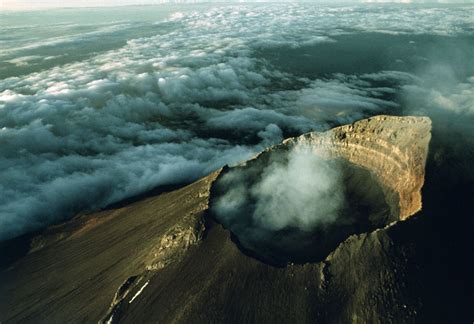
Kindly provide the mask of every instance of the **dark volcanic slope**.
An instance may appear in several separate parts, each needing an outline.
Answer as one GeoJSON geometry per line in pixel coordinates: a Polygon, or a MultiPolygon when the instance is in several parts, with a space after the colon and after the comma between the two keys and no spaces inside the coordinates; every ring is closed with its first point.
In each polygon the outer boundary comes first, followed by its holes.
{"type": "MultiPolygon", "coordinates": [[[[205,192],[214,176],[212,175],[206,179],[179,190],[143,200],[125,207],[76,218],[70,222],[52,229],[42,236],[36,239],[33,251],[6,270],[1,273],[0,298],[0,322],[15,322],[23,321],[34,322],[45,322],[96,321],[105,315],[117,289],[129,277],[143,272],[148,262],[154,259],[155,247],[162,246],[163,237],[168,235],[191,244],[198,239],[203,220],[202,213],[207,205],[205,192]],[[181,232],[179,227],[187,229],[181,232]]],[[[172,244],[169,249],[174,250],[172,244]]]]}
{"type": "MultiPolygon", "coordinates": [[[[63,225],[53,228],[34,240],[34,250],[0,273],[0,321],[6,323],[25,322],[95,322],[99,320],[130,323],[151,322],[207,323],[212,322],[351,322],[396,323],[437,320],[448,311],[456,320],[467,318],[462,304],[457,308],[444,302],[451,296],[433,297],[436,290],[433,279],[439,272],[422,253],[433,241],[433,237],[423,233],[423,220],[431,216],[419,214],[385,228],[349,237],[322,262],[273,267],[243,254],[232,240],[229,232],[210,218],[207,212],[212,184],[222,171],[218,171],[201,180],[179,190],[142,200],[124,207],[79,217],[63,225]],[[447,305],[443,311],[439,305],[447,305]]],[[[414,136],[407,144],[430,135],[424,119],[411,119],[410,126],[403,132],[422,130],[421,136],[414,136]]],[[[367,123],[384,125],[396,135],[397,117],[376,117],[367,123]]],[[[450,292],[442,283],[443,293],[450,292]]],[[[408,151],[401,155],[409,158],[408,151]]],[[[400,118],[403,124],[409,119],[400,118]]],[[[376,137],[376,131],[368,135],[376,137]]],[[[417,183],[415,191],[422,187],[417,183]]]]}

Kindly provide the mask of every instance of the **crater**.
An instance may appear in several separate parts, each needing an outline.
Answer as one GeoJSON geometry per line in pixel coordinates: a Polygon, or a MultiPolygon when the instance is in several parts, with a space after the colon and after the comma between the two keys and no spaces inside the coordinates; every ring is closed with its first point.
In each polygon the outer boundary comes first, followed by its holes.
{"type": "Polygon", "coordinates": [[[261,153],[253,159],[232,168],[225,168],[213,185],[210,200],[210,212],[213,218],[232,233],[233,240],[244,253],[271,265],[284,266],[289,263],[321,262],[342,242],[352,235],[373,231],[409,217],[421,209],[421,189],[424,179],[424,168],[430,135],[430,119],[412,117],[404,118],[381,116],[334,129],[324,133],[311,133],[290,139],[261,153]]]}
{"type": "Polygon", "coordinates": [[[350,235],[371,231],[389,224],[399,219],[399,210],[391,192],[380,183],[375,175],[368,170],[340,158],[326,159],[318,155],[303,165],[292,162],[294,158],[308,159],[309,152],[297,153],[298,149],[290,151],[284,150],[269,152],[243,166],[225,170],[214,184],[210,210],[217,221],[232,232],[235,241],[244,252],[265,262],[279,266],[285,265],[289,262],[296,263],[316,262],[322,260],[350,235]],[[268,184],[271,188],[262,188],[268,184]],[[293,166],[298,170],[290,170],[293,166]]]}

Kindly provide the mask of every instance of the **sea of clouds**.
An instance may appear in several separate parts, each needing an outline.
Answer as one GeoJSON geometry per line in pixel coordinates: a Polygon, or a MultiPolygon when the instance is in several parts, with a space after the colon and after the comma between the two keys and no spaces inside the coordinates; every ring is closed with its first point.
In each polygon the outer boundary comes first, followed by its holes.
{"type": "MultiPolygon", "coordinates": [[[[435,61],[425,65],[438,68],[419,71],[370,69],[368,73],[347,74],[342,71],[325,75],[293,73],[287,66],[298,64],[298,60],[289,54],[278,65],[267,53],[294,53],[338,42],[339,36],[367,33],[390,35],[431,35],[448,39],[473,36],[472,6],[435,7],[429,6],[408,8],[401,6],[317,6],[309,4],[273,4],[269,5],[213,5],[171,14],[167,19],[146,25],[147,30],[157,30],[152,36],[135,37],[128,32],[125,44],[112,49],[95,50],[71,61],[51,65],[56,55],[41,54],[77,43],[74,51],[80,51],[82,42],[93,37],[94,44],[130,29],[133,22],[112,23],[96,32],[36,40],[29,47],[25,39],[0,52],[0,61],[8,62],[12,69],[35,64],[34,72],[20,72],[0,80],[0,240],[8,239],[65,219],[81,211],[91,211],[162,185],[191,182],[226,164],[234,164],[287,137],[315,130],[323,130],[332,126],[380,113],[428,113],[434,102],[436,110],[472,117],[474,96],[474,70],[466,64],[461,77],[449,65],[441,69],[435,61]],[[437,83],[432,78],[444,80],[437,83]]],[[[461,58],[470,54],[461,51],[461,58]]],[[[363,44],[370,50],[371,43],[363,44]]]]}

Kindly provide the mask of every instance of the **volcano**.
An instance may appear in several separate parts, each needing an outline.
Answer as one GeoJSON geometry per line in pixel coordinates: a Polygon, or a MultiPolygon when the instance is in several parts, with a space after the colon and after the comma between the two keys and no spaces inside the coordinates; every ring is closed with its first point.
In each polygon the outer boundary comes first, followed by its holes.
{"type": "Polygon", "coordinates": [[[403,117],[377,116],[320,133],[314,132],[286,140],[239,165],[220,169],[192,184],[97,212],[78,216],[66,223],[51,227],[31,239],[28,252],[5,265],[0,275],[0,322],[82,322],[101,321],[105,323],[160,322],[198,323],[209,322],[404,322],[411,320],[432,318],[423,306],[433,301],[418,289],[426,285],[425,264],[418,259],[419,251],[415,243],[423,241],[419,221],[429,216],[422,212],[422,193],[431,132],[431,119],[424,117],[403,117]],[[222,180],[234,172],[245,174],[244,181],[250,187],[273,160],[301,144],[338,166],[347,199],[339,221],[309,233],[289,228],[272,232],[263,239],[249,239],[237,229],[252,225],[244,220],[255,211],[250,203],[239,210],[240,217],[225,222],[215,210],[215,204],[233,185],[222,180]],[[305,244],[290,246],[282,244],[290,236],[305,244]]]}

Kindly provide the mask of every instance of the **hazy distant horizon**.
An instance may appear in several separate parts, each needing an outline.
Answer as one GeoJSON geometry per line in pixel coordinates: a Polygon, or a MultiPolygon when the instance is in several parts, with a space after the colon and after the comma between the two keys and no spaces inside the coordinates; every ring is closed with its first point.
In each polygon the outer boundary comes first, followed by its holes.
{"type": "Polygon", "coordinates": [[[228,3],[305,3],[332,4],[341,4],[346,3],[350,4],[361,3],[389,3],[412,4],[474,4],[474,0],[337,0],[333,1],[323,0],[104,0],[100,1],[86,0],[71,0],[67,1],[49,0],[41,1],[41,3],[31,0],[0,0],[0,10],[10,11],[23,10],[36,10],[56,8],[77,8],[100,7],[127,6],[144,6],[166,4],[176,4],[219,3],[223,4],[228,3]]]}

